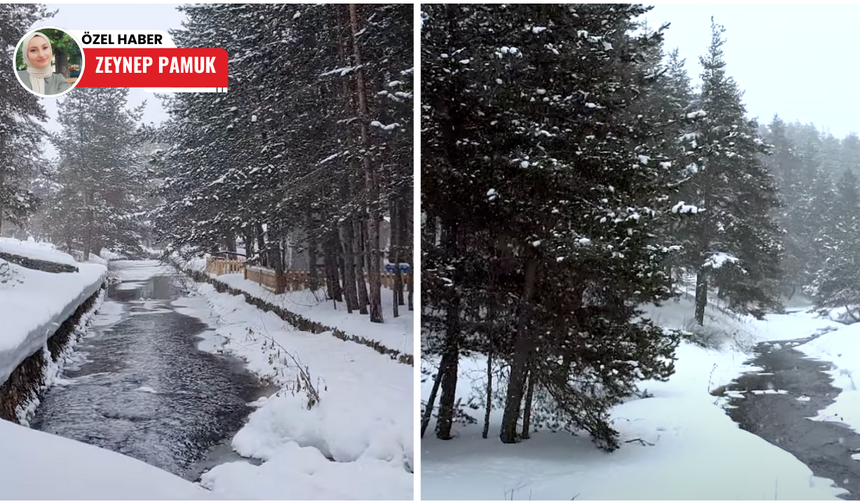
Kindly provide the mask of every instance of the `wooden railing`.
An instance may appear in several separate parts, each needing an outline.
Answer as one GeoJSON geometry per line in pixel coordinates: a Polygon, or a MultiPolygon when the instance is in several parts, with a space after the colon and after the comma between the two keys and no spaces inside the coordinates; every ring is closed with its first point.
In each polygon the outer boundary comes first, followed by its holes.
{"type": "MultiPolygon", "coordinates": [[[[245,261],[240,259],[209,258],[206,267],[206,272],[218,276],[236,273],[243,273],[245,278],[274,290],[277,284],[274,270],[257,266],[246,266],[245,261]]],[[[287,291],[299,291],[309,288],[311,274],[307,271],[286,271],[284,275],[284,284],[287,291]]],[[[395,277],[394,273],[381,272],[381,286],[393,290],[395,285],[395,277]]],[[[411,275],[401,273],[401,279],[405,290],[412,291],[412,280],[411,275]]],[[[365,282],[370,279],[365,273],[365,282]]],[[[324,278],[319,278],[320,283],[324,282],[324,278]]]]}
{"type": "MultiPolygon", "coordinates": [[[[276,288],[276,276],[274,270],[261,267],[249,266],[244,268],[244,274],[246,279],[253,281],[273,290],[276,288]]],[[[286,291],[298,291],[310,288],[310,273],[307,271],[288,271],[284,273],[284,283],[286,291]]],[[[382,287],[393,290],[395,285],[394,274],[390,273],[381,273],[381,283],[382,287]]],[[[412,285],[411,275],[401,274],[403,285],[406,290],[411,291],[412,285]]],[[[321,277],[319,280],[321,284],[325,281],[321,277]]],[[[365,274],[365,281],[370,280],[365,274]]]]}
{"type": "Polygon", "coordinates": [[[245,260],[240,259],[209,258],[207,261],[206,272],[217,276],[235,273],[242,273],[245,265],[245,260]]]}

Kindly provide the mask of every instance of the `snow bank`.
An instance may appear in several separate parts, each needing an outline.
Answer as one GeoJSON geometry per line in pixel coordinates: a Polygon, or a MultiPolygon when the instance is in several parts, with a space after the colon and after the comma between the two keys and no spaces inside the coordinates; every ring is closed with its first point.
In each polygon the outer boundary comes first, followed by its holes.
{"type": "MultiPolygon", "coordinates": [[[[6,381],[11,373],[22,361],[42,347],[59,326],[76,311],[79,305],[97,291],[105,279],[107,270],[103,265],[88,263],[77,263],[72,259],[71,263],[79,268],[79,273],[50,273],[24,268],[12,263],[8,263],[13,278],[5,283],[0,283],[0,384],[6,381]]],[[[63,252],[54,252],[44,246],[32,247],[28,244],[10,252],[36,259],[55,261],[62,258],[63,252]]]]}
{"type": "Polygon", "coordinates": [[[23,241],[12,238],[0,238],[0,252],[22,256],[33,259],[58,263],[77,266],[75,259],[70,255],[57,249],[53,244],[47,243],[38,243],[34,241],[23,241]]]}
{"type": "Polygon", "coordinates": [[[245,359],[250,370],[285,387],[295,383],[296,369],[292,361],[288,367],[276,362],[286,354],[281,348],[268,349],[273,341],[295,356],[308,371],[321,401],[308,410],[303,391],[294,395],[286,390],[259,403],[259,407],[233,439],[232,446],[239,454],[265,460],[259,467],[240,461],[221,465],[204,474],[202,481],[207,488],[236,492],[249,498],[284,499],[388,499],[411,500],[413,495],[413,475],[405,469],[413,466],[413,441],[412,368],[398,363],[365,346],[340,340],[329,334],[314,334],[296,330],[272,313],[259,310],[245,302],[244,297],[219,293],[209,284],[197,284],[198,297],[184,298],[174,303],[179,312],[205,320],[215,329],[206,333],[201,348],[232,353],[245,359]]]}
{"type": "MultiPolygon", "coordinates": [[[[574,437],[566,433],[537,432],[530,440],[514,445],[503,445],[498,438],[501,410],[492,414],[490,439],[481,439],[482,425],[456,426],[454,441],[439,441],[434,437],[432,423],[422,442],[422,500],[444,499],[623,500],[706,500],[835,499],[841,490],[831,487],[833,481],[815,477],[809,469],[792,455],[739,428],[716,403],[708,391],[753,368],[743,365],[748,355],[734,350],[707,350],[689,343],[682,343],[677,352],[676,374],[667,382],[649,382],[642,384],[654,397],[629,401],[614,408],[611,415],[613,427],[620,432],[621,449],[609,454],[596,450],[587,435],[574,437]]],[[[459,398],[468,393],[471,379],[485,373],[486,361],[477,358],[461,360],[459,398]]],[[[432,380],[422,383],[422,398],[429,396],[432,380]]]]}
{"type": "Polygon", "coordinates": [[[95,254],[91,253],[90,252],[87,262],[89,262],[103,265],[103,266],[107,267],[109,263],[109,261],[95,254]]]}
{"type": "Polygon", "coordinates": [[[203,257],[195,257],[191,259],[184,263],[184,267],[193,271],[198,271],[202,272],[206,269],[207,259],[208,255],[203,257]]]}
{"type": "Polygon", "coordinates": [[[736,314],[721,309],[710,303],[706,308],[704,326],[699,326],[696,322],[694,316],[695,307],[693,298],[683,294],[680,298],[667,301],[658,306],[649,304],[642,307],[645,312],[644,317],[663,327],[685,330],[699,335],[709,342],[716,344],[726,344],[738,350],[749,351],[759,342],[795,339],[843,327],[841,323],[819,316],[813,312],[803,312],[788,314],[768,314],[760,321],[753,317],[736,314]]]}
{"type": "Polygon", "coordinates": [[[313,321],[332,327],[338,328],[351,335],[359,336],[379,342],[388,348],[408,354],[414,354],[413,337],[414,312],[409,311],[406,306],[400,307],[400,317],[392,318],[391,311],[394,293],[391,289],[382,288],[382,302],[385,323],[372,323],[367,315],[362,315],[357,312],[347,313],[345,303],[337,303],[336,308],[332,301],[320,300],[309,290],[287,292],[277,296],[259,284],[245,279],[242,274],[230,274],[216,277],[220,281],[234,288],[250,294],[313,321]]]}
{"type": "Polygon", "coordinates": [[[762,320],[750,319],[749,324],[755,331],[757,341],[770,341],[794,339],[806,337],[815,334],[838,329],[844,327],[842,323],[821,317],[811,312],[801,312],[790,314],[769,314],[762,320]]]}
{"type": "MultiPolygon", "coordinates": [[[[667,382],[647,381],[640,386],[654,397],[628,400],[611,411],[611,424],[620,434],[621,448],[609,454],[596,450],[586,433],[576,438],[566,433],[537,432],[530,440],[514,445],[503,445],[498,438],[502,411],[497,406],[491,415],[490,439],[481,439],[483,409],[468,412],[479,419],[478,425],[455,425],[453,441],[436,440],[432,421],[422,442],[422,499],[429,499],[640,500],[706,500],[835,499],[843,490],[834,487],[832,480],[815,477],[808,467],[791,454],[738,427],[709,392],[732,381],[742,373],[761,370],[745,364],[753,357],[749,352],[757,342],[803,338],[841,325],[808,313],[767,316],[764,320],[732,315],[713,306],[707,307],[704,328],[695,324],[693,300],[683,295],[680,299],[643,307],[646,316],[662,327],[698,331],[718,347],[710,350],[686,341],[677,348],[676,372],[667,382]]],[[[838,412],[846,422],[860,422],[860,397],[850,383],[860,349],[860,325],[831,332],[798,349],[836,362],[833,372],[837,385],[846,389],[824,415],[838,412]]],[[[457,394],[465,405],[474,387],[483,388],[487,359],[479,357],[461,358],[457,394]]],[[[428,398],[433,381],[427,378],[422,384],[422,398],[428,398]]]]}
{"type": "Polygon", "coordinates": [[[858,387],[860,383],[860,324],[854,324],[823,335],[808,343],[795,348],[813,358],[831,362],[832,366],[828,373],[833,379],[833,386],[843,389],[832,404],[820,411],[814,420],[843,422],[856,431],[860,433],[860,391],[858,387]]]}
{"type": "Polygon", "coordinates": [[[100,257],[108,261],[120,259],[124,259],[125,257],[121,255],[107,249],[102,249],[99,254],[100,257]]]}
{"type": "Polygon", "coordinates": [[[0,419],[0,495],[3,499],[20,500],[146,500],[215,499],[219,496],[185,480],[135,459],[90,445],[23,427],[0,419]]]}
{"type": "Polygon", "coordinates": [[[116,268],[113,270],[119,280],[123,282],[144,281],[159,275],[172,275],[176,274],[176,270],[172,267],[157,260],[143,260],[139,261],[125,260],[115,260],[116,268]]]}

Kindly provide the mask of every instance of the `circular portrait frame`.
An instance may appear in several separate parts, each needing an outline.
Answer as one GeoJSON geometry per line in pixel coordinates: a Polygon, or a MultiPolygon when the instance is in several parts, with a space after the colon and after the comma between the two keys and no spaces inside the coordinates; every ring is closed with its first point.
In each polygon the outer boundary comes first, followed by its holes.
{"type": "MultiPolygon", "coordinates": [[[[72,34],[70,30],[56,26],[41,26],[28,31],[18,42],[12,54],[12,68],[19,83],[23,88],[35,96],[42,98],[55,98],[63,96],[75,88],[85,70],[85,58],[83,44],[72,34]],[[70,84],[69,88],[61,92],[54,94],[40,94],[33,90],[24,83],[19,73],[17,58],[19,51],[26,51],[22,46],[25,39],[36,32],[41,32],[45,30],[55,30],[63,33],[65,37],[75,44],[80,54],[80,70],[76,81],[70,84]]],[[[55,46],[55,42],[51,40],[52,61],[56,61],[57,50],[55,46]]]]}

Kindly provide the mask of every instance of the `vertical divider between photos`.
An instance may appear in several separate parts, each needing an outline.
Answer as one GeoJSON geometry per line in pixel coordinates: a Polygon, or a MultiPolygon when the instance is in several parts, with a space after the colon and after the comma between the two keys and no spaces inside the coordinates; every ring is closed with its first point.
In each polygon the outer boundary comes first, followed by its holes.
{"type": "Polygon", "coordinates": [[[414,374],[413,412],[414,460],[413,499],[417,501],[421,500],[421,460],[420,437],[421,371],[421,326],[422,310],[420,281],[422,274],[420,245],[421,229],[421,204],[420,193],[421,179],[420,175],[421,167],[420,161],[421,143],[421,66],[420,62],[421,20],[421,5],[417,1],[413,5],[413,91],[413,206],[413,299],[415,312],[413,334],[413,353],[415,357],[414,374]]]}

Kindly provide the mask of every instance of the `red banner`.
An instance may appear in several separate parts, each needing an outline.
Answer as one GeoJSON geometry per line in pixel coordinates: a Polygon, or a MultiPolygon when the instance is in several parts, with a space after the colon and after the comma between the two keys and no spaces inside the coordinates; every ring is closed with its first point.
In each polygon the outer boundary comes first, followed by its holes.
{"type": "Polygon", "coordinates": [[[197,49],[181,48],[84,48],[84,67],[76,87],[163,88],[228,88],[228,55],[226,50],[218,48],[197,49]]]}

